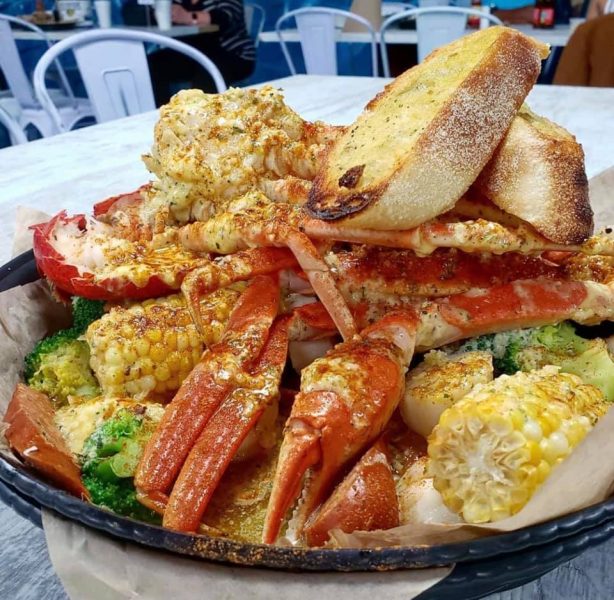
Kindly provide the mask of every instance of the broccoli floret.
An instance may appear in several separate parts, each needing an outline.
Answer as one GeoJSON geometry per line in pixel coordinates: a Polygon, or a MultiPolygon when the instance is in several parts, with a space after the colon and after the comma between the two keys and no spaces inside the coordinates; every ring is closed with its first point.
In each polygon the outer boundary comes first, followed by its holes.
{"type": "Polygon", "coordinates": [[[535,341],[553,353],[562,354],[573,356],[583,353],[590,347],[591,341],[581,337],[577,334],[573,325],[568,322],[563,322],[559,324],[547,326],[535,329],[534,337],[535,341]]]}
{"type": "Polygon", "coordinates": [[[104,301],[92,300],[76,296],[72,298],[72,306],[73,328],[80,335],[84,334],[91,323],[101,318],[104,313],[104,301]]]}
{"type": "Polygon", "coordinates": [[[142,413],[128,409],[122,409],[93,432],[84,445],[82,455],[82,481],[90,493],[92,502],[110,509],[119,514],[143,521],[160,524],[160,516],[138,502],[133,482],[134,474],[145,445],[156,424],[142,413]]]}
{"type": "Polygon", "coordinates": [[[497,373],[512,374],[521,370],[517,360],[517,356],[520,349],[524,348],[530,344],[536,329],[521,329],[485,335],[465,341],[458,349],[460,352],[464,352],[476,350],[481,350],[489,352],[493,355],[493,364],[497,373]]]}
{"type": "Polygon", "coordinates": [[[89,366],[90,352],[88,344],[84,341],[57,334],[51,338],[45,339],[26,360],[25,378],[28,385],[46,394],[59,405],[64,404],[70,396],[93,397],[100,393],[100,388],[89,366]]]}
{"type": "Polygon", "coordinates": [[[90,324],[102,316],[104,303],[77,297],[73,297],[73,327],[62,330],[40,341],[24,360],[24,380],[31,386],[45,393],[58,404],[64,404],[70,396],[94,397],[100,393],[99,386],[89,365],[90,351],[87,343],[79,339],[90,324]]]}
{"type": "Polygon", "coordinates": [[[606,344],[601,338],[591,340],[583,338],[577,334],[573,325],[567,321],[559,324],[536,328],[517,330],[478,337],[463,343],[458,350],[465,351],[481,348],[492,353],[495,370],[499,373],[512,374],[518,371],[528,372],[549,365],[559,366],[563,372],[571,373],[581,377],[584,382],[595,386],[600,389],[608,401],[614,401],[614,365],[606,344]]]}

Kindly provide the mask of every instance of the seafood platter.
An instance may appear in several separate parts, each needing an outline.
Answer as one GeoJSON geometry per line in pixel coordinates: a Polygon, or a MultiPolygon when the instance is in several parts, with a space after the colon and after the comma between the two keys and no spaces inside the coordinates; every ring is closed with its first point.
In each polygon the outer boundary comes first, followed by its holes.
{"type": "Polygon", "coordinates": [[[180,552],[232,562],[280,567],[348,570],[431,566],[470,558],[475,560],[554,540],[573,529],[594,527],[614,517],[610,500],[541,526],[466,540],[442,536],[430,544],[389,543],[412,531],[476,531],[518,516],[599,425],[614,400],[614,366],[612,341],[614,241],[608,232],[595,233],[582,149],[570,132],[531,111],[524,102],[549,51],[545,45],[506,27],[489,27],[443,47],[387,85],[348,127],[303,121],[271,86],[209,94],[194,90],[180,92],[161,108],[150,152],[142,157],[153,178],[139,189],[98,202],[90,214],[69,215],[64,211],[32,228],[35,266],[70,321],[41,340],[23,358],[22,375],[2,420],[9,454],[34,475],[30,491],[42,505],[51,488],[61,490],[63,512],[93,526],[106,519],[111,533],[180,552]]]}

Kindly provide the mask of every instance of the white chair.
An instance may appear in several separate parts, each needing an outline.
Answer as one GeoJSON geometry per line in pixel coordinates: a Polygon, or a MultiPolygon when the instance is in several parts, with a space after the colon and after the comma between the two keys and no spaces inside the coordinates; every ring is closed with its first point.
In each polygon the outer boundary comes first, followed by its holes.
{"type": "MultiPolygon", "coordinates": [[[[23,131],[31,124],[45,137],[55,133],[55,125],[49,114],[36,99],[32,85],[23,66],[12,30],[12,24],[35,32],[48,47],[53,46],[44,32],[39,28],[21,19],[0,13],[0,68],[6,80],[12,97],[0,100],[2,106],[18,123],[23,131]]],[[[70,86],[65,73],[58,61],[55,61],[60,87],[51,91],[63,129],[70,130],[80,121],[86,118],[93,118],[93,110],[89,100],[81,98],[76,98],[70,86]]]]}
{"type": "Polygon", "coordinates": [[[377,40],[376,33],[370,21],[361,16],[344,10],[321,7],[312,7],[294,10],[284,14],[278,20],[276,24],[276,31],[284,55],[292,75],[296,75],[296,68],[288,50],[283,27],[289,20],[294,19],[299,35],[307,74],[324,75],[338,75],[338,70],[336,46],[337,42],[338,22],[342,26],[348,18],[362,25],[371,36],[371,49],[372,71],[373,76],[378,76],[377,51],[377,40]]]}
{"type": "Polygon", "coordinates": [[[4,109],[0,105],[0,124],[4,126],[7,130],[12,144],[14,145],[26,143],[28,141],[24,132],[18,122],[4,109]]]}
{"type": "Polygon", "coordinates": [[[500,25],[504,24],[496,16],[474,9],[435,6],[411,9],[394,14],[382,23],[380,31],[380,46],[384,76],[391,77],[387,51],[386,34],[391,26],[399,21],[411,18],[416,18],[416,25],[418,40],[418,61],[420,62],[434,50],[466,34],[466,24],[468,16],[479,16],[481,27],[486,23],[500,25]]]}
{"type": "Polygon", "coordinates": [[[53,61],[64,52],[72,49],[89,98],[93,106],[96,119],[100,123],[156,109],[144,44],[150,43],[169,48],[190,57],[211,75],[218,92],[224,92],[227,87],[221,74],[213,62],[202,53],[187,45],[172,38],[144,31],[132,31],[116,29],[101,29],[80,33],[65,39],[51,47],[41,58],[36,66],[33,77],[35,94],[41,103],[50,113],[58,130],[64,132],[62,121],[45,85],[45,73],[53,61]]]}
{"type": "Polygon", "coordinates": [[[258,47],[260,41],[259,37],[263,30],[266,17],[266,12],[264,8],[258,4],[249,2],[244,4],[244,11],[246,28],[249,35],[254,41],[255,46],[258,47]]]}

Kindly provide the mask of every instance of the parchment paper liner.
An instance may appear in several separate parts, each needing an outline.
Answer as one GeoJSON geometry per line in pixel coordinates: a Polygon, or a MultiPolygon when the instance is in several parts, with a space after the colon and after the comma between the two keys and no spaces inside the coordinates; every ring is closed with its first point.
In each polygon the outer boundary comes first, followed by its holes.
{"type": "MultiPolygon", "coordinates": [[[[297,574],[251,568],[235,567],[195,561],[117,541],[43,510],[43,520],[51,559],[71,598],[82,598],[85,589],[89,600],[112,598],[187,599],[203,597],[205,580],[208,597],[268,598],[282,591],[286,599],[309,598],[320,592],[342,599],[371,598],[374,593],[382,594],[384,584],[387,598],[412,598],[444,578],[453,568],[416,570],[391,573],[363,573],[297,574]]],[[[471,539],[500,532],[507,532],[551,519],[603,501],[614,491],[614,461],[607,458],[614,455],[614,411],[610,410],[566,460],[556,468],[523,509],[513,517],[488,525],[408,525],[385,531],[346,534],[340,531],[332,532],[335,545],[349,547],[403,546],[425,545],[471,539]]],[[[8,366],[0,376],[0,414],[4,412],[19,376],[23,357],[38,340],[67,316],[66,310],[52,300],[44,284],[37,282],[0,293],[0,363],[8,366]]],[[[614,179],[614,166],[591,180],[591,199],[599,224],[604,225],[614,217],[612,202],[614,179]]],[[[40,220],[40,215],[19,210],[16,231],[23,231],[24,225],[40,220]]],[[[0,434],[0,452],[6,454],[7,450],[4,438],[0,434]]]]}
{"type": "Polygon", "coordinates": [[[377,573],[297,573],[210,563],[146,549],[132,544],[119,541],[48,512],[43,512],[43,522],[51,559],[69,596],[75,600],[109,600],[140,598],[150,600],[239,599],[243,600],[283,598],[287,600],[313,600],[319,598],[342,600],[372,600],[379,597],[388,600],[409,600],[436,584],[449,574],[453,567],[377,573]]]}

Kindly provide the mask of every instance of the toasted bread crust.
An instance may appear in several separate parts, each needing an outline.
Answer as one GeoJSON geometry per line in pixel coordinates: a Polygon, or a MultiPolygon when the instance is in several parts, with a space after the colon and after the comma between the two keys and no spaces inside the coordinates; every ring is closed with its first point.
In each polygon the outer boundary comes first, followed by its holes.
{"type": "MultiPolygon", "coordinates": [[[[322,168],[315,179],[307,206],[312,215],[325,220],[341,220],[339,224],[390,230],[414,227],[451,208],[479,174],[495,150],[527,93],[535,82],[547,48],[513,29],[494,27],[465,37],[432,53],[423,63],[401,75],[372,100],[357,121],[327,149],[322,168]],[[431,85],[434,98],[449,85],[445,75],[450,69],[462,72],[462,64],[455,57],[467,51],[476,65],[466,74],[460,73],[461,80],[431,118],[409,122],[401,114],[391,126],[398,127],[399,148],[389,147],[392,159],[384,162],[382,170],[361,160],[353,161],[353,154],[361,158],[367,154],[364,147],[357,148],[353,140],[368,139],[374,126],[381,125],[382,117],[398,100],[402,109],[402,95],[431,85]],[[362,176],[370,169],[369,177],[362,176]],[[401,145],[408,140],[406,149],[401,145]]],[[[375,145],[370,154],[377,156],[382,150],[375,145]]],[[[373,139],[377,141],[378,131],[373,131],[373,139]]]]}
{"type": "Polygon", "coordinates": [[[572,135],[561,127],[531,112],[527,107],[523,106],[496,152],[476,182],[475,187],[479,192],[505,211],[526,221],[547,238],[560,244],[580,244],[594,232],[593,214],[589,201],[588,184],[585,172],[583,150],[572,135]]]}

